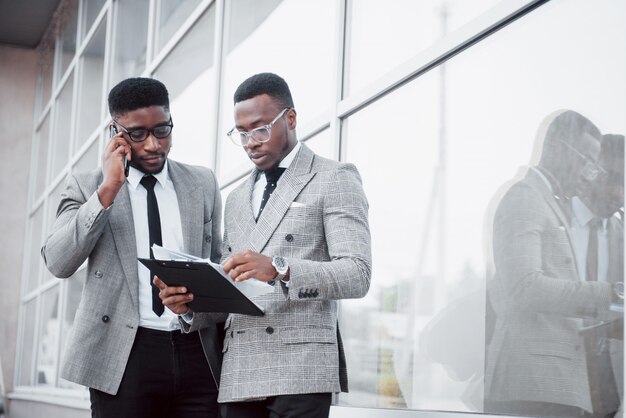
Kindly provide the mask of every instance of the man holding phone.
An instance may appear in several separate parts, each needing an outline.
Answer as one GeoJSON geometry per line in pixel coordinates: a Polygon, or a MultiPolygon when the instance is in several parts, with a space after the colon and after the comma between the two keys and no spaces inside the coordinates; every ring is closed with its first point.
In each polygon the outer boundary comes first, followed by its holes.
{"type": "Polygon", "coordinates": [[[151,245],[156,244],[219,262],[221,247],[221,200],[216,178],[211,170],[179,163],[169,159],[173,126],[167,89],[160,81],[147,78],[131,78],[121,82],[110,91],[108,101],[112,121],[110,125],[111,138],[104,149],[101,167],[87,174],[70,173],[58,208],[56,222],[42,249],[46,266],[57,277],[78,279],[76,271],[88,259],[86,281],[62,364],[61,378],[90,387],[92,417],[218,417],[217,395],[220,373],[221,349],[216,326],[189,335],[181,333],[176,315],[163,306],[152,283],[152,274],[137,261],[137,257],[151,257],[151,245]]]}

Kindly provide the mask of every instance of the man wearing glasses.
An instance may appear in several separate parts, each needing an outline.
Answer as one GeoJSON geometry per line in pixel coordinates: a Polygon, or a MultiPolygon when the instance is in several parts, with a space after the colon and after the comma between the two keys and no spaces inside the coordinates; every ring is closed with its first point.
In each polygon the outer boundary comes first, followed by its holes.
{"type": "Polygon", "coordinates": [[[164,307],[152,282],[152,274],[137,261],[137,257],[151,257],[153,243],[219,262],[221,251],[221,200],[215,176],[209,169],[182,164],[167,158],[171,146],[173,126],[167,90],[159,81],[146,78],[131,78],[121,82],[110,91],[108,100],[111,117],[111,137],[103,152],[102,167],[86,174],[69,173],[61,198],[54,227],[41,250],[47,267],[57,277],[78,280],[81,275],[75,272],[88,259],[86,280],[63,361],[61,378],[89,387],[93,417],[102,418],[171,417],[202,418],[218,416],[217,389],[220,373],[221,342],[214,325],[192,333],[181,333],[177,315],[164,307]]]}
{"type": "Polygon", "coordinates": [[[607,338],[595,336],[590,330],[601,330],[620,314],[615,312],[615,306],[623,303],[623,240],[621,221],[617,219],[598,223],[597,217],[609,218],[623,205],[623,156],[621,160],[621,196],[616,200],[603,185],[610,172],[598,162],[603,140],[599,129],[582,114],[569,110],[550,115],[543,127],[543,146],[539,164],[530,168],[524,178],[512,185],[499,202],[493,222],[493,249],[495,276],[488,284],[490,302],[495,312],[495,326],[486,357],[485,388],[485,412],[531,416],[572,417],[614,417],[620,402],[611,370],[608,348],[601,347],[607,338]],[[603,224],[620,234],[612,243],[597,228],[603,224]],[[606,198],[613,202],[606,210],[599,210],[606,198]],[[608,257],[611,253],[616,266],[609,268],[608,257]]]}
{"type": "MultiPolygon", "coordinates": [[[[230,314],[225,323],[224,358],[219,396],[222,418],[271,417],[328,417],[332,393],[347,390],[345,358],[337,325],[337,299],[364,297],[369,288],[371,272],[370,236],[367,217],[368,205],[358,172],[352,164],[341,163],[318,156],[296,138],[296,113],[289,88],[284,80],[275,74],[263,73],[252,76],[240,85],[234,95],[235,128],[228,134],[235,144],[243,148],[255,167],[248,179],[230,194],[225,205],[224,269],[236,282],[255,278],[273,287],[273,292],[253,299],[266,311],[263,317],[230,314]]],[[[183,314],[182,327],[190,333],[219,319],[219,315],[198,313],[191,314],[186,304],[192,296],[155,280],[159,285],[163,302],[175,312],[183,314]]]]}

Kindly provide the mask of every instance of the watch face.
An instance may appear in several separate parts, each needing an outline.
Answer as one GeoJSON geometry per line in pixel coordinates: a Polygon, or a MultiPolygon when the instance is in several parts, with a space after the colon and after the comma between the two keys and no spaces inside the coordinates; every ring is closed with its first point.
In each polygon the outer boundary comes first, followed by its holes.
{"type": "Polygon", "coordinates": [[[276,269],[280,274],[286,274],[287,264],[283,257],[280,257],[276,256],[278,257],[273,257],[273,259],[272,263],[276,269]]]}

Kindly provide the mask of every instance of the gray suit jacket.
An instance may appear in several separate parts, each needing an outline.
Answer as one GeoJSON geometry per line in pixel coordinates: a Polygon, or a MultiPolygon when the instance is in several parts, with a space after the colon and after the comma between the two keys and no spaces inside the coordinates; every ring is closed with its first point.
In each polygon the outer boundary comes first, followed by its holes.
{"type": "MultiPolygon", "coordinates": [[[[99,169],[86,174],[69,174],[58,209],[56,222],[41,251],[46,265],[52,274],[60,278],[69,278],[88,259],[87,278],[67,346],[61,370],[62,378],[111,394],[117,394],[139,324],[138,297],[138,266],[131,205],[126,183],[120,190],[113,205],[107,210],[102,210],[96,191],[103,178],[99,169]]],[[[218,186],[213,172],[205,168],[186,165],[168,159],[170,176],[176,191],[181,217],[185,249],[187,253],[218,261],[221,255],[221,200],[218,186]]],[[[200,337],[216,382],[220,375],[221,342],[216,338],[217,329],[214,325],[202,331],[200,337]]]]}
{"type": "MultiPolygon", "coordinates": [[[[345,359],[337,327],[337,299],[363,297],[369,289],[371,274],[370,234],[367,217],[368,205],[358,172],[352,164],[343,164],[317,156],[304,143],[291,165],[284,173],[257,223],[251,204],[251,195],[258,172],[254,171],[247,180],[229,195],[225,208],[224,256],[248,249],[270,256],[284,256],[290,267],[289,288],[279,281],[272,293],[255,299],[265,310],[265,316],[259,317],[233,314],[228,317],[225,326],[226,332],[219,401],[228,402],[254,399],[277,395],[347,391],[345,359]]],[[[194,314],[191,330],[196,329],[211,321],[211,315],[194,314]]]]}
{"type": "MultiPolygon", "coordinates": [[[[496,313],[496,322],[492,340],[488,348],[485,378],[485,398],[496,401],[537,401],[563,404],[591,410],[591,403],[584,341],[579,332],[584,320],[586,324],[608,318],[608,309],[611,302],[612,282],[583,282],[579,277],[570,235],[569,218],[543,180],[531,169],[523,180],[513,185],[502,199],[495,214],[493,236],[494,259],[496,268],[495,278],[489,282],[489,296],[496,313]]],[[[613,218],[610,222],[611,252],[617,249],[616,245],[623,237],[619,220],[613,218]]],[[[622,276],[620,268],[613,265],[610,275],[613,282],[622,276]]],[[[623,256],[611,256],[615,260],[623,260],[623,256]]]]}

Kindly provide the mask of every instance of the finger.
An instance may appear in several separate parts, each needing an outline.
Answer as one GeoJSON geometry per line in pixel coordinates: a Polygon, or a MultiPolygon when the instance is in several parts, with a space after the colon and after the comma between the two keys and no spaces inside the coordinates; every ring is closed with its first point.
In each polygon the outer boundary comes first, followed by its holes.
{"type": "Polygon", "coordinates": [[[163,290],[167,288],[167,285],[162,281],[155,275],[153,279],[153,282],[155,286],[161,290],[163,290]]]}
{"type": "Polygon", "coordinates": [[[165,306],[173,306],[185,304],[193,300],[193,294],[190,293],[186,294],[179,294],[171,296],[160,295],[162,302],[165,306]]]}

